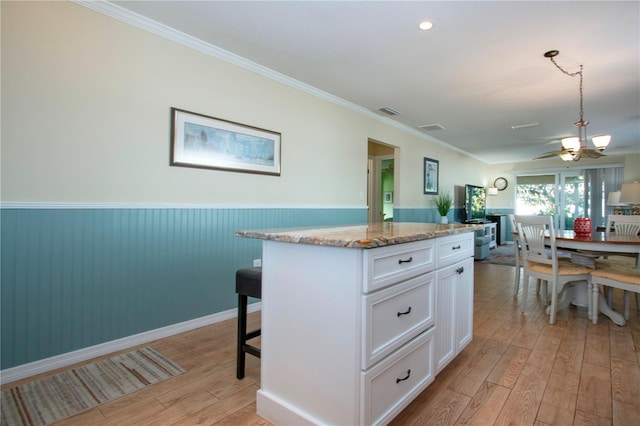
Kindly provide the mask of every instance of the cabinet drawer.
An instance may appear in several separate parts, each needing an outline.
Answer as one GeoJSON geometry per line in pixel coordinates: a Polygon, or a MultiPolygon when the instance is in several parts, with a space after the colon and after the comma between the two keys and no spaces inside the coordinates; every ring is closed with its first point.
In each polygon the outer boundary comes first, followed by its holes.
{"type": "Polygon", "coordinates": [[[365,250],[364,255],[364,284],[363,291],[367,293],[415,276],[434,270],[435,264],[435,239],[421,241],[365,250]]]}
{"type": "Polygon", "coordinates": [[[447,236],[437,240],[438,248],[438,253],[437,268],[446,267],[466,258],[472,257],[474,248],[474,233],[472,232],[447,236]]]}
{"type": "Polygon", "coordinates": [[[400,284],[363,297],[364,301],[363,330],[362,370],[365,370],[434,324],[435,310],[435,271],[405,281],[400,284]]]}
{"type": "Polygon", "coordinates": [[[391,356],[378,364],[369,371],[361,373],[362,389],[361,417],[362,423],[367,425],[378,424],[386,424],[402,410],[414,398],[434,380],[433,365],[433,337],[434,327],[417,337],[391,356]]]}

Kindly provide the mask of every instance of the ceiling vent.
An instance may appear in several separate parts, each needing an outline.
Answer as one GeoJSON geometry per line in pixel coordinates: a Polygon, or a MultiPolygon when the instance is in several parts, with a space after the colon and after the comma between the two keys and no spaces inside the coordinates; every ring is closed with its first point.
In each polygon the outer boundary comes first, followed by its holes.
{"type": "Polygon", "coordinates": [[[443,130],[447,129],[445,127],[439,124],[428,124],[430,125],[426,125],[418,126],[418,128],[425,132],[429,132],[434,131],[443,130]]]}
{"type": "Polygon", "coordinates": [[[400,114],[399,112],[391,108],[387,107],[381,107],[383,108],[379,108],[379,111],[391,116],[395,116],[400,114]]]}

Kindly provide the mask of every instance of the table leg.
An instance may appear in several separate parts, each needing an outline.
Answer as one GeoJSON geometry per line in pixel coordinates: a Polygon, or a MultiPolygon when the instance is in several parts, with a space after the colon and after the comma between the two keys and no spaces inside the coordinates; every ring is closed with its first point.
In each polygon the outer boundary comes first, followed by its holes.
{"type": "MultiPolygon", "coordinates": [[[[557,311],[559,311],[569,306],[569,305],[575,297],[575,286],[565,286],[558,296],[557,307],[557,311]]],[[[549,315],[551,314],[551,306],[550,302],[546,309],[546,314],[549,315]]]]}
{"type": "Polygon", "coordinates": [[[598,302],[598,307],[600,312],[607,316],[616,324],[620,326],[625,326],[626,322],[623,316],[619,313],[615,311],[610,307],[608,305],[604,297],[599,297],[598,302]]]}

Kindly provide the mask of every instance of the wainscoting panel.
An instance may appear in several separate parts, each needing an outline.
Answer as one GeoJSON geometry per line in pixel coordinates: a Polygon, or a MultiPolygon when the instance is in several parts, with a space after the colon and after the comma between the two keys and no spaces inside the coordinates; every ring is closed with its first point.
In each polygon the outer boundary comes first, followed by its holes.
{"type": "Polygon", "coordinates": [[[229,208],[3,208],[0,212],[1,285],[1,370],[234,308],[237,303],[235,292],[235,270],[252,265],[252,260],[261,257],[261,241],[235,237],[235,230],[365,223],[367,216],[366,208],[259,208],[251,209],[229,208]]]}
{"type": "MultiPolygon", "coordinates": [[[[435,223],[440,223],[441,218],[436,208],[400,208],[394,209],[394,222],[412,222],[435,223]]],[[[448,215],[449,223],[458,222],[464,222],[464,208],[452,208],[448,215]]]]}

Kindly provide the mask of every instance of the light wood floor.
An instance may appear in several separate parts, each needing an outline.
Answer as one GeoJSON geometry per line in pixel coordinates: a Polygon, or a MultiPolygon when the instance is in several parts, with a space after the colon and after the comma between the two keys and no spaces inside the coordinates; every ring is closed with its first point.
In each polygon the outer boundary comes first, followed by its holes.
{"type": "MultiPolygon", "coordinates": [[[[468,347],[438,376],[432,384],[393,421],[393,425],[438,425],[457,424],[494,425],[638,425],[640,421],[640,313],[633,309],[628,326],[618,327],[602,315],[597,326],[586,320],[586,311],[571,307],[559,312],[556,325],[550,325],[532,285],[527,312],[523,316],[517,309],[522,297],[513,298],[512,290],[514,267],[476,263],[474,338],[468,347]]],[[[271,424],[255,414],[255,394],[259,387],[259,359],[248,355],[246,378],[240,381],[235,379],[235,344],[236,320],[231,320],[154,342],[149,345],[179,363],[187,373],[60,422],[56,425],[267,425],[271,424]]],[[[255,313],[249,316],[253,326],[259,324],[259,315],[255,313]]],[[[614,307],[621,311],[621,300],[619,296],[614,307]]]]}

